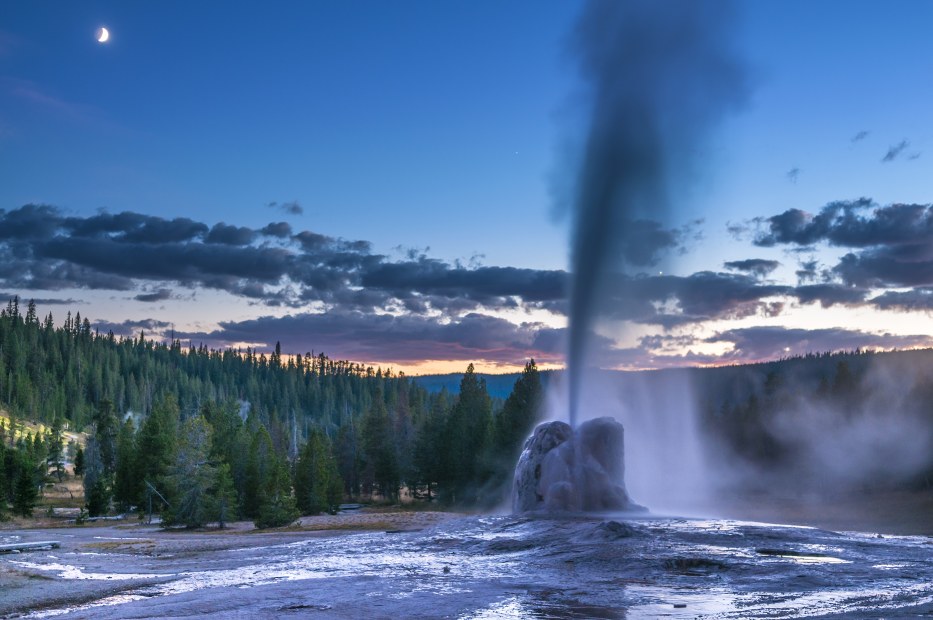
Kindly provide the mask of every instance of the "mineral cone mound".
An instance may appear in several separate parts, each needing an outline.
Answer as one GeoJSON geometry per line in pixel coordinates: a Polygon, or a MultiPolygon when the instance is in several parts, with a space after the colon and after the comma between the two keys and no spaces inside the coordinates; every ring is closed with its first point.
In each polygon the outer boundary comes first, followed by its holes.
{"type": "Polygon", "coordinates": [[[575,431],[566,423],[557,421],[540,424],[525,444],[515,470],[513,485],[513,512],[546,511],[641,511],[645,509],[632,501],[627,494],[624,483],[624,430],[622,424],[609,416],[585,421],[575,431]]]}

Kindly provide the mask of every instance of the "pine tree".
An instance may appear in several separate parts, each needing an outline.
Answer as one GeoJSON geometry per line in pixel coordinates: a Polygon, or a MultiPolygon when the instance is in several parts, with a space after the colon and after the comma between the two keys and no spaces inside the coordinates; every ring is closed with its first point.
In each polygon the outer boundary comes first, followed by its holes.
{"type": "Polygon", "coordinates": [[[219,529],[224,529],[227,522],[237,518],[237,497],[229,463],[221,463],[215,470],[215,474],[207,501],[206,513],[210,521],[217,521],[219,529]]]}
{"type": "Polygon", "coordinates": [[[103,474],[106,478],[112,476],[116,467],[116,442],[118,422],[112,401],[105,399],[100,401],[92,421],[94,425],[94,432],[103,474]]]}
{"type": "Polygon", "coordinates": [[[297,508],[292,492],[287,466],[284,461],[277,458],[271,464],[267,478],[262,486],[260,493],[260,503],[258,515],[254,522],[257,528],[280,527],[292,523],[300,514],[297,508]]]}
{"type": "Polygon", "coordinates": [[[114,498],[122,510],[127,510],[130,506],[138,504],[143,492],[137,464],[137,451],[134,426],[132,418],[128,418],[121,427],[116,441],[116,467],[114,479],[114,498]]]}
{"type": "Polygon", "coordinates": [[[357,498],[361,492],[361,472],[362,466],[358,438],[355,426],[350,419],[339,427],[335,449],[339,475],[344,483],[344,493],[351,498],[357,498]]]}
{"type": "Polygon", "coordinates": [[[253,437],[248,454],[248,459],[246,467],[244,491],[242,498],[242,512],[244,516],[254,519],[258,518],[263,500],[263,489],[271,475],[276,460],[270,436],[265,426],[260,425],[253,437]]]}
{"type": "Polygon", "coordinates": [[[14,489],[13,504],[13,512],[24,517],[31,517],[38,498],[38,485],[36,479],[37,468],[34,462],[24,454],[20,453],[14,489]]]}
{"type": "MultiPolygon", "coordinates": [[[[533,429],[543,402],[543,391],[538,370],[533,359],[525,365],[523,372],[514,385],[512,391],[494,421],[494,429],[490,459],[491,464],[494,469],[490,486],[491,491],[500,497],[508,493],[511,485],[512,474],[523,445],[533,429]]],[[[495,497],[490,497],[488,501],[494,501],[495,497]]]]}
{"type": "MultiPolygon", "coordinates": [[[[137,438],[137,470],[143,495],[146,495],[146,482],[160,488],[174,459],[176,430],[179,414],[178,405],[173,395],[167,395],[158,401],[143,424],[137,438]]],[[[144,498],[140,497],[139,500],[140,506],[144,498]]]]}
{"type": "Polygon", "coordinates": [[[444,468],[445,462],[444,453],[446,436],[448,395],[446,389],[432,398],[431,409],[422,419],[418,425],[415,440],[413,457],[419,483],[426,485],[427,498],[430,502],[432,495],[432,485],[446,481],[444,468]]]}
{"type": "Polygon", "coordinates": [[[324,433],[315,427],[311,432],[301,451],[299,458],[295,465],[294,485],[297,505],[302,514],[318,514],[325,511],[334,511],[339,503],[343,492],[343,482],[340,478],[330,442],[324,433]]]}
{"type": "Polygon", "coordinates": [[[446,453],[445,476],[449,484],[447,491],[451,501],[470,505],[481,499],[480,494],[481,490],[488,480],[490,473],[488,450],[488,441],[491,423],[491,402],[486,389],[485,381],[476,376],[473,364],[469,364],[466,372],[461,380],[459,397],[450,414],[447,423],[445,443],[448,448],[446,453]]]}
{"type": "Polygon", "coordinates": [[[112,494],[111,480],[105,473],[96,437],[92,435],[87,441],[87,449],[85,453],[84,473],[83,484],[87,509],[90,516],[97,516],[105,514],[109,511],[112,494]]]}
{"type": "Polygon", "coordinates": [[[496,419],[496,443],[497,453],[513,465],[524,442],[532,430],[537,419],[543,399],[543,391],[538,370],[532,358],[525,366],[522,374],[514,385],[513,389],[496,419]]]}
{"type": "Polygon", "coordinates": [[[85,472],[85,453],[83,448],[79,445],[76,449],[74,458],[73,463],[73,470],[75,476],[83,476],[85,472]]]}
{"type": "Polygon", "coordinates": [[[60,483],[64,475],[64,465],[63,461],[64,449],[64,437],[61,417],[56,415],[52,422],[46,438],[46,444],[48,453],[47,460],[47,468],[52,468],[60,483]]]}
{"type": "Polygon", "coordinates": [[[180,435],[174,464],[170,467],[168,475],[165,480],[170,496],[171,506],[164,515],[165,522],[169,524],[183,524],[189,527],[200,527],[211,519],[211,509],[210,492],[216,478],[216,469],[209,461],[210,456],[211,428],[201,415],[189,419],[183,424],[180,435]]]}
{"type": "Polygon", "coordinates": [[[385,498],[391,500],[397,499],[399,484],[399,471],[392,426],[385,406],[382,388],[378,388],[372,404],[362,423],[362,439],[364,459],[364,484],[368,485],[371,491],[376,490],[385,498]]]}
{"type": "Polygon", "coordinates": [[[413,457],[414,439],[414,427],[409,399],[409,393],[407,385],[392,381],[397,389],[397,395],[395,405],[395,414],[393,418],[393,430],[395,457],[400,479],[403,485],[407,487],[411,494],[411,487],[415,484],[416,476],[413,457]]]}

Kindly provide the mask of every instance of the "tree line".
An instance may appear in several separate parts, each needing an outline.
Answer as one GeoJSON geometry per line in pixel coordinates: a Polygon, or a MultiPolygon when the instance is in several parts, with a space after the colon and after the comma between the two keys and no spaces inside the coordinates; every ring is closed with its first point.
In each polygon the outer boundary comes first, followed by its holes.
{"type": "MultiPolygon", "coordinates": [[[[290,522],[298,514],[313,514],[334,509],[343,500],[363,497],[397,501],[402,495],[460,505],[491,505],[499,502],[510,485],[511,471],[525,437],[533,427],[542,398],[540,375],[531,359],[505,402],[490,398],[484,381],[469,364],[457,394],[428,392],[406,376],[310,352],[285,357],[278,342],[269,356],[250,350],[216,350],[136,337],[121,338],[92,331],[89,320],[68,314],[62,326],[55,327],[51,314],[40,322],[31,301],[23,314],[16,298],[0,311],[0,404],[13,420],[27,419],[89,432],[86,448],[75,455],[75,468],[83,474],[87,509],[91,515],[132,508],[161,514],[164,522],[194,526],[244,517],[264,526],[290,522]]],[[[32,486],[41,489],[51,469],[13,441],[7,450],[30,467],[32,486]]],[[[18,466],[6,469],[7,489],[25,477],[18,466]]],[[[14,501],[13,491],[0,498],[0,504],[14,501]]]]}

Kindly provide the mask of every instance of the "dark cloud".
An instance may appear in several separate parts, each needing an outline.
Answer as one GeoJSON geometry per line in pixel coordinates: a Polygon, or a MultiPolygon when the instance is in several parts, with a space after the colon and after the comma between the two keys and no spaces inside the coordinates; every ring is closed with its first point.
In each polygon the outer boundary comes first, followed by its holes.
{"type": "Polygon", "coordinates": [[[759,277],[765,277],[780,266],[779,262],[774,260],[758,259],[744,259],[746,260],[731,261],[724,263],[724,267],[727,269],[750,273],[759,277]]]}
{"type": "Polygon", "coordinates": [[[56,208],[46,205],[27,204],[20,208],[12,211],[0,210],[0,240],[11,240],[24,241],[49,238],[54,235],[58,227],[58,212],[56,208]]]}
{"type": "MultiPolygon", "coordinates": [[[[537,323],[516,324],[487,314],[505,310],[542,309],[567,316],[569,277],[567,272],[452,263],[430,258],[425,251],[412,251],[398,261],[373,252],[370,243],[336,238],[309,231],[296,231],[281,221],[257,230],[219,223],[211,226],[185,218],[166,219],[129,212],[71,217],[48,205],[30,205],[0,213],[0,286],[8,290],[43,291],[84,288],[125,292],[142,303],[155,303],[175,297],[178,288],[222,290],[255,304],[303,309],[296,316],[223,323],[216,332],[189,335],[215,346],[244,342],[270,346],[278,339],[291,351],[322,349],[336,356],[363,360],[480,359],[509,364],[531,358],[560,362],[567,332],[537,323]],[[306,314],[309,303],[323,314],[306,314]]],[[[812,252],[819,243],[853,249],[833,268],[822,268],[814,259],[800,263],[798,287],[766,281],[780,263],[756,257],[724,263],[732,272],[703,271],[685,276],[605,273],[607,318],[663,327],[667,332],[644,339],[633,349],[617,349],[609,340],[594,338],[594,359],[608,366],[642,363],[647,366],[713,362],[716,356],[680,352],[693,342],[681,332],[705,321],[781,314],[787,301],[851,306],[868,305],[887,310],[929,311],[933,286],[933,207],[926,205],[878,205],[866,200],[832,203],[813,216],[794,210],[758,222],[758,245],[786,245],[796,252],[812,252]],[[918,288],[878,293],[877,287],[918,288]]],[[[646,220],[629,235],[645,237],[638,251],[630,255],[645,261],[689,238],[692,229],[667,230],[646,220]]],[[[166,324],[130,322],[102,327],[122,335],[163,330],[166,324]]]]}
{"type": "Polygon", "coordinates": [[[933,312],[933,288],[929,287],[925,287],[906,291],[888,291],[871,299],[870,303],[881,310],[914,311],[933,312]]]}
{"type": "Polygon", "coordinates": [[[878,348],[882,349],[907,348],[933,345],[933,337],[926,335],[894,335],[889,333],[875,334],[861,331],[838,328],[820,329],[798,329],[773,326],[761,326],[720,332],[706,340],[712,343],[726,342],[733,344],[734,350],[726,355],[725,359],[746,362],[776,359],[787,355],[800,355],[812,352],[851,350],[858,348],[878,348]]]}
{"type": "Polygon", "coordinates": [[[147,280],[174,280],[184,284],[210,284],[214,276],[225,276],[276,283],[287,273],[289,257],[288,252],[279,248],[232,247],[228,246],[169,242],[160,244],[148,243],[129,244],[108,239],[86,239],[74,237],[57,237],[36,248],[37,257],[63,261],[112,275],[147,280]]]}
{"type": "Polygon", "coordinates": [[[139,294],[134,297],[135,300],[143,302],[156,302],[168,300],[172,297],[172,292],[168,289],[163,288],[152,292],[139,294]]]}
{"type": "Polygon", "coordinates": [[[306,252],[315,252],[328,247],[334,243],[334,238],[309,231],[302,231],[293,236],[294,240],[298,241],[306,252]]]}
{"type": "Polygon", "coordinates": [[[623,287],[618,288],[626,292],[624,298],[614,299],[615,317],[647,324],[655,324],[670,327],[714,319],[741,318],[758,314],[770,315],[774,310],[772,303],[764,300],[793,293],[792,287],[761,283],[757,278],[743,274],[720,273],[703,271],[685,277],[675,276],[655,276],[634,278],[623,287]]]}
{"type": "Polygon", "coordinates": [[[70,298],[65,299],[61,298],[23,298],[17,294],[11,293],[0,292],[0,301],[9,301],[19,296],[21,304],[28,304],[29,301],[33,301],[38,305],[65,305],[70,306],[84,303],[84,302],[70,298]]]}
{"type": "Polygon", "coordinates": [[[91,326],[100,333],[105,334],[112,332],[115,336],[130,337],[138,336],[141,332],[145,332],[149,338],[160,335],[171,327],[172,323],[149,318],[151,319],[133,320],[128,320],[118,323],[106,321],[96,321],[91,326]]]}
{"type": "Polygon", "coordinates": [[[903,140],[895,145],[891,145],[881,161],[885,163],[887,162],[891,162],[897,159],[910,144],[907,140],[903,140]]]}
{"type": "Polygon", "coordinates": [[[453,298],[458,297],[476,300],[482,303],[500,303],[508,297],[517,296],[529,302],[563,299],[567,293],[567,274],[562,271],[547,271],[506,267],[483,267],[472,269],[451,266],[435,259],[422,258],[416,261],[396,263],[382,263],[367,271],[359,281],[362,286],[385,290],[402,299],[417,291],[453,298]]]}
{"type": "Polygon", "coordinates": [[[83,288],[99,290],[130,291],[135,287],[132,279],[116,274],[102,272],[67,262],[38,260],[30,258],[30,260],[22,260],[15,263],[17,269],[16,273],[6,275],[4,282],[7,286],[33,290],[58,290],[76,288],[83,288]]]}
{"type": "Polygon", "coordinates": [[[248,245],[253,242],[258,233],[248,228],[229,225],[222,222],[213,226],[205,238],[205,243],[216,243],[237,246],[243,246],[248,245]]]}
{"type": "Polygon", "coordinates": [[[847,253],[832,270],[843,282],[852,286],[877,288],[927,286],[933,285],[933,257],[930,253],[931,247],[911,248],[906,251],[897,251],[897,249],[886,248],[858,253],[847,253]]]}
{"type": "Polygon", "coordinates": [[[292,237],[292,228],[287,222],[274,222],[268,224],[259,231],[262,235],[280,238],[292,237]]]}
{"type": "Polygon", "coordinates": [[[779,244],[811,245],[824,240],[834,241],[831,237],[834,230],[844,229],[852,220],[857,211],[868,209],[874,204],[868,199],[864,198],[856,201],[834,202],[827,205],[815,216],[798,209],[790,209],[780,214],[761,221],[769,230],[765,233],[759,234],[754,241],[757,246],[770,247],[779,244]]]}
{"type": "Polygon", "coordinates": [[[863,304],[868,293],[865,289],[832,283],[825,283],[797,286],[792,293],[802,303],[812,303],[817,302],[825,308],[837,305],[844,305],[855,306],[863,304]]]}
{"type": "Polygon", "coordinates": [[[841,201],[827,204],[815,216],[795,208],[759,222],[765,229],[754,239],[757,245],[766,247],[781,244],[795,245],[803,249],[819,243],[855,250],[844,254],[836,265],[818,274],[816,261],[804,262],[797,274],[800,281],[833,280],[861,289],[933,286],[933,204],[893,204],[880,207],[866,197],[855,201],[841,201]]]}
{"type": "Polygon", "coordinates": [[[863,248],[886,244],[893,245],[913,243],[929,243],[933,237],[933,205],[909,204],[896,204],[880,207],[866,197],[858,200],[834,202],[824,206],[816,216],[797,209],[791,209],[763,221],[767,226],[767,232],[760,234],[755,240],[756,245],[767,247],[779,244],[812,245],[819,242],[826,242],[832,245],[843,247],[863,248]]]}
{"type": "Polygon", "coordinates": [[[303,207],[296,201],[289,201],[281,203],[273,201],[268,203],[266,207],[278,209],[287,214],[292,215],[303,215],[304,211],[303,207]]]}
{"type": "MultiPolygon", "coordinates": [[[[558,302],[566,296],[566,272],[453,264],[412,253],[413,260],[395,262],[373,252],[369,242],[339,239],[309,231],[294,232],[286,222],[272,223],[259,230],[220,223],[210,226],[181,217],[171,220],[129,212],[111,214],[104,212],[85,218],[64,216],[56,207],[29,205],[0,215],[0,286],[28,289],[98,288],[125,291],[148,285],[158,289],[139,292],[137,300],[151,302],[169,298],[171,285],[212,288],[270,305],[295,307],[315,301],[367,311],[388,307],[407,312],[458,315],[483,305],[493,308],[514,308],[522,304],[558,302]],[[271,236],[279,241],[257,243],[271,236]]],[[[671,245],[676,235],[644,221],[637,230],[647,240],[641,245],[644,256],[650,256],[652,247],[671,245]]]]}
{"type": "Polygon", "coordinates": [[[415,315],[397,316],[349,311],[336,311],[319,314],[298,314],[281,317],[265,317],[239,322],[220,322],[221,329],[208,333],[177,333],[178,337],[217,346],[226,346],[238,343],[250,343],[269,350],[280,339],[284,349],[291,351],[325,351],[329,356],[338,358],[408,363],[424,360],[484,360],[505,364],[519,364],[531,357],[544,362],[557,362],[562,359],[563,341],[560,331],[533,322],[517,325],[503,319],[472,313],[451,321],[415,315]]]}
{"type": "Polygon", "coordinates": [[[815,282],[818,278],[818,273],[819,263],[815,260],[810,260],[801,262],[798,270],[794,271],[798,280],[798,284],[803,284],[807,282],[815,282]]]}
{"type": "Polygon", "coordinates": [[[73,217],[60,219],[61,228],[73,236],[82,237],[97,237],[105,235],[116,241],[150,243],[184,242],[203,237],[209,230],[207,225],[187,218],[175,218],[170,220],[159,217],[130,212],[123,212],[116,214],[102,212],[95,216],[84,218],[73,217]]]}

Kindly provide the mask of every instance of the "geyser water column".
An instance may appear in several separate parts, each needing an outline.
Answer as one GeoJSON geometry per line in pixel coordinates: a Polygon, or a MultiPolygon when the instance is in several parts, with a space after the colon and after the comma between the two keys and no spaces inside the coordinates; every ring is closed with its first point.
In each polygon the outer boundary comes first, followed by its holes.
{"type": "Polygon", "coordinates": [[[663,227],[674,203],[680,205],[696,172],[696,161],[705,137],[725,113],[745,100],[745,74],[730,49],[731,6],[727,2],[684,0],[592,0],[585,6],[572,38],[572,50],[578,60],[590,107],[573,193],[565,202],[572,204],[574,213],[567,369],[570,425],[576,427],[586,367],[604,365],[602,353],[590,350],[595,324],[601,319],[640,319],[644,304],[630,297],[630,271],[654,266],[677,241],[673,233],[663,227]]]}
{"type": "MultiPolygon", "coordinates": [[[[580,418],[620,414],[616,394],[600,393],[598,381],[584,369],[614,366],[612,338],[596,334],[597,327],[624,325],[627,320],[651,324],[655,310],[651,303],[668,299],[637,299],[630,283],[648,281],[649,276],[635,272],[656,271],[659,260],[678,244],[669,219],[675,214],[692,221],[684,206],[706,136],[727,111],[744,101],[746,90],[743,70],[730,51],[730,4],[708,0],[591,0],[584,8],[570,41],[585,84],[589,109],[571,195],[561,198],[573,207],[573,220],[567,366],[568,425],[555,421],[538,427],[527,443],[514,473],[513,510],[624,510],[638,507],[627,496],[623,476],[623,429],[613,417],[601,417],[579,425],[580,418]],[[583,393],[587,396],[586,412],[581,409],[583,393]]],[[[630,465],[644,472],[665,471],[667,479],[696,468],[685,462],[662,469],[663,452],[649,449],[639,452],[648,459],[630,465]]],[[[629,442],[663,445],[656,437],[629,435],[629,442]]],[[[648,403],[641,415],[661,415],[648,403]]]]}

